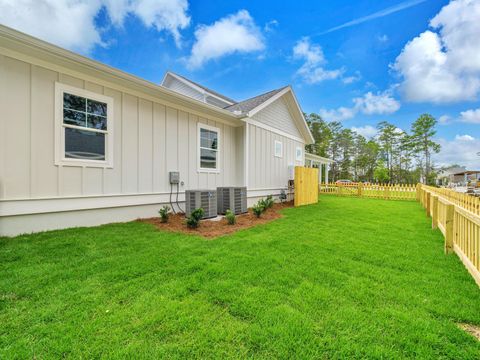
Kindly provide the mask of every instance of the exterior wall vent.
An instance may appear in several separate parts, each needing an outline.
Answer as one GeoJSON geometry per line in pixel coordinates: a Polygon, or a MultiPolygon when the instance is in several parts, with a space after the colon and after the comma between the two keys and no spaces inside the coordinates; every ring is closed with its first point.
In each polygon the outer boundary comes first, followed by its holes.
{"type": "Polygon", "coordinates": [[[239,214],[247,212],[247,187],[217,187],[217,202],[218,212],[221,214],[225,214],[227,210],[231,210],[235,214],[239,214]]]}
{"type": "Polygon", "coordinates": [[[204,214],[203,219],[216,217],[218,213],[217,212],[217,194],[215,190],[185,190],[186,210],[186,216],[190,216],[191,212],[197,208],[201,208],[204,210],[204,214]]]}

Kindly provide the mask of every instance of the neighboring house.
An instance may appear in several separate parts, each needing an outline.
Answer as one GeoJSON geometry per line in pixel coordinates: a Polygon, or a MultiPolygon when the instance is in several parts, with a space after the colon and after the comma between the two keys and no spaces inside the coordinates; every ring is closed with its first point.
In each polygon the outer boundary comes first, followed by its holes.
{"type": "Polygon", "coordinates": [[[461,166],[450,166],[452,167],[442,169],[437,172],[436,181],[437,185],[442,186],[448,185],[450,183],[454,182],[454,174],[462,172],[466,170],[466,168],[461,166]]]}
{"type": "Polygon", "coordinates": [[[287,186],[292,166],[304,164],[304,146],[314,141],[292,90],[289,86],[266,93],[241,102],[237,102],[173,73],[166,73],[162,87],[6,27],[0,26],[0,177],[0,235],[12,235],[28,232],[76,226],[88,226],[157,215],[160,204],[168,203],[170,194],[169,171],[180,171],[179,199],[181,203],[186,189],[214,189],[218,186],[247,186],[249,203],[268,194],[277,194],[287,186]]]}

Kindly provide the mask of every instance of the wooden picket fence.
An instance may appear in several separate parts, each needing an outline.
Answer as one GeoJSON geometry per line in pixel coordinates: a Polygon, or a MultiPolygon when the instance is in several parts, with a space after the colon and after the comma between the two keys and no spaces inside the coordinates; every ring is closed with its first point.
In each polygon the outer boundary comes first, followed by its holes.
{"type": "Polygon", "coordinates": [[[350,196],[385,199],[392,200],[409,200],[414,201],[416,198],[416,192],[417,190],[416,185],[410,184],[377,184],[355,183],[341,184],[343,183],[321,183],[319,186],[319,192],[326,194],[334,194],[340,196],[350,196]]]}
{"type": "Polygon", "coordinates": [[[480,286],[480,200],[473,196],[456,192],[454,190],[438,188],[417,184],[417,199],[426,210],[426,215],[432,218],[432,228],[438,228],[444,236],[445,240],[445,253],[455,252],[462,261],[478,285],[480,286]]]}

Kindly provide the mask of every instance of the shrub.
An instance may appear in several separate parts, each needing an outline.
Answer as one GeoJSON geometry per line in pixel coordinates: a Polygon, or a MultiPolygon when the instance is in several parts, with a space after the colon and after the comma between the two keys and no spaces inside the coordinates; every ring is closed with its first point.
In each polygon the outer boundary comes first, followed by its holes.
{"type": "Polygon", "coordinates": [[[255,214],[257,218],[260,218],[261,214],[265,211],[265,209],[263,205],[263,200],[259,200],[252,208],[253,213],[255,214]]]}
{"type": "Polygon", "coordinates": [[[197,228],[199,224],[200,220],[203,216],[204,214],[204,210],[201,208],[200,208],[193,210],[189,217],[187,217],[186,221],[187,227],[192,228],[197,228]]]}
{"type": "Polygon", "coordinates": [[[159,211],[160,218],[162,223],[167,223],[169,218],[170,213],[169,212],[170,209],[169,206],[165,205],[159,211]]]}
{"type": "Polygon", "coordinates": [[[236,217],[234,213],[230,210],[227,210],[225,216],[229,225],[234,225],[236,222],[236,217]]]}
{"type": "Polygon", "coordinates": [[[270,208],[272,208],[274,204],[274,200],[272,195],[268,195],[266,199],[264,201],[265,205],[267,209],[270,208]]]}

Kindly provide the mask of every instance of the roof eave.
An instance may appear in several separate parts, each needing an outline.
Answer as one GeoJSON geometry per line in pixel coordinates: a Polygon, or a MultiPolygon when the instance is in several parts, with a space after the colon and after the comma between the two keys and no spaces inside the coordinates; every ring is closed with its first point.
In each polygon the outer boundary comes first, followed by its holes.
{"type": "Polygon", "coordinates": [[[131,74],[57,46],[10,28],[0,24],[0,47],[17,53],[25,54],[30,57],[33,56],[39,60],[53,63],[62,67],[69,68],[73,66],[77,66],[88,75],[94,76],[101,80],[108,81],[126,87],[129,85],[147,92],[147,93],[167,98],[167,101],[180,101],[183,106],[192,107],[196,110],[200,109],[209,114],[220,117],[228,121],[236,122],[241,116],[224,109],[218,107],[189,97],[131,74]]]}

